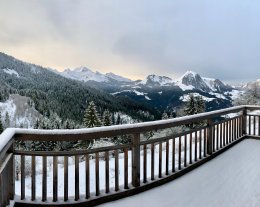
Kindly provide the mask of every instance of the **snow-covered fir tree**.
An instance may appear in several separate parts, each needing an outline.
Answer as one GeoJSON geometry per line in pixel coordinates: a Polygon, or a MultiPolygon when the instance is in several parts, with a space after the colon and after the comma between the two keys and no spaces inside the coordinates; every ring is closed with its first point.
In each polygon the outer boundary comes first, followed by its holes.
{"type": "Polygon", "coordinates": [[[118,113],[116,121],[116,125],[120,125],[121,123],[121,118],[119,113],[118,113]]]}
{"type": "Polygon", "coordinates": [[[33,128],[35,129],[39,129],[39,121],[38,118],[34,124],[33,128]]]}
{"type": "Polygon", "coordinates": [[[88,106],[85,112],[84,118],[83,120],[85,127],[89,128],[101,126],[101,123],[98,112],[97,112],[95,104],[93,101],[91,101],[88,106]]]}
{"type": "Polygon", "coordinates": [[[6,112],[5,117],[5,128],[11,127],[10,126],[10,116],[8,112],[6,112]]]}
{"type": "Polygon", "coordinates": [[[197,96],[196,98],[195,96],[195,101],[197,110],[196,113],[201,113],[205,112],[205,102],[202,97],[203,96],[197,96]]]}
{"type": "Polygon", "coordinates": [[[3,128],[2,120],[1,111],[0,114],[0,135],[2,133],[4,129],[3,128]]]}
{"type": "MultiPolygon", "coordinates": [[[[97,112],[95,104],[93,101],[91,101],[88,106],[86,110],[85,111],[84,119],[83,120],[84,126],[88,128],[97,127],[101,126],[101,123],[98,112],[97,112]]],[[[78,148],[84,149],[89,148],[95,143],[95,140],[88,141],[84,140],[80,140],[76,145],[75,143],[75,147],[78,148]]]]}
{"type": "Polygon", "coordinates": [[[190,94],[184,110],[186,116],[187,115],[191,115],[196,114],[197,109],[196,108],[195,98],[193,94],[190,94]]]}
{"type": "Polygon", "coordinates": [[[103,125],[106,126],[111,126],[112,124],[112,118],[110,113],[109,110],[105,110],[103,114],[103,125]]]}
{"type": "Polygon", "coordinates": [[[165,120],[169,118],[167,113],[165,111],[162,115],[162,120],[165,120]]]}
{"type": "MultiPolygon", "coordinates": [[[[205,110],[205,102],[201,96],[196,96],[196,97],[192,94],[189,95],[188,103],[187,101],[184,111],[186,116],[187,115],[192,115],[204,112],[205,110]]],[[[203,123],[199,122],[201,123],[192,123],[188,125],[188,127],[193,128],[196,126],[203,124],[203,123]]]]}

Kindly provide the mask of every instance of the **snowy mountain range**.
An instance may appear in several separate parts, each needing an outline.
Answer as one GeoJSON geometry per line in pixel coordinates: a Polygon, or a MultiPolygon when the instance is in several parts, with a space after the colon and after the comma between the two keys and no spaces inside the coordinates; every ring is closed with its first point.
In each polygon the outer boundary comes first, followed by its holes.
{"type": "Polygon", "coordinates": [[[166,86],[176,86],[183,90],[183,91],[188,90],[200,90],[206,92],[218,92],[223,93],[232,90],[232,87],[224,83],[218,79],[208,78],[202,77],[198,74],[192,71],[188,71],[183,75],[179,78],[175,79],[175,80],[169,77],[156,75],[155,74],[149,75],[144,79],[142,80],[133,81],[127,78],[111,73],[103,74],[97,71],[95,72],[85,67],[80,67],[73,70],[67,69],[59,73],[64,77],[76,80],[81,81],[87,82],[92,81],[100,83],[114,83],[114,81],[118,82],[117,84],[121,86],[127,86],[131,85],[133,86],[148,87],[152,88],[166,86]]]}
{"type": "Polygon", "coordinates": [[[84,82],[89,86],[100,89],[117,97],[127,97],[139,103],[145,104],[163,110],[167,109],[171,110],[174,108],[178,107],[188,100],[186,99],[190,93],[197,95],[201,95],[206,102],[207,110],[211,110],[231,106],[234,97],[238,94],[238,90],[222,82],[221,80],[212,78],[204,77],[197,73],[192,71],[188,71],[178,78],[173,79],[169,77],[152,74],[141,80],[134,81],[124,77],[111,73],[103,74],[99,72],[95,72],[85,67],[80,67],[73,70],[71,69],[67,69],[60,73],[64,77],[84,82]]]}

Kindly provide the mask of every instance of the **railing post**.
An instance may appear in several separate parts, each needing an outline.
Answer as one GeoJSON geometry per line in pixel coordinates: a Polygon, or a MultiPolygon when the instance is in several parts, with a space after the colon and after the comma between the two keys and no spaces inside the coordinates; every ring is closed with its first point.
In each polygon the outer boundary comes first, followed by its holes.
{"type": "Polygon", "coordinates": [[[0,161],[0,206],[6,206],[10,204],[10,200],[13,200],[14,198],[15,189],[14,186],[14,178],[15,180],[14,174],[15,176],[14,169],[14,162],[13,147],[13,143],[3,156],[0,161]]]}
{"type": "Polygon", "coordinates": [[[246,135],[246,133],[247,129],[246,131],[247,125],[247,112],[246,108],[243,109],[242,124],[242,135],[246,135]]]}
{"type": "Polygon", "coordinates": [[[9,182],[10,189],[9,194],[9,199],[12,200],[14,199],[15,191],[15,157],[13,153],[14,153],[14,145],[13,143],[9,150],[9,153],[12,153],[12,157],[10,161],[9,171],[10,175],[9,182]]]}
{"type": "Polygon", "coordinates": [[[207,154],[211,155],[213,152],[213,129],[212,131],[213,127],[213,121],[212,119],[208,119],[207,122],[207,154]]]}
{"type": "Polygon", "coordinates": [[[135,188],[136,187],[140,186],[140,134],[134,134],[132,137],[132,170],[132,184],[135,188]]]}

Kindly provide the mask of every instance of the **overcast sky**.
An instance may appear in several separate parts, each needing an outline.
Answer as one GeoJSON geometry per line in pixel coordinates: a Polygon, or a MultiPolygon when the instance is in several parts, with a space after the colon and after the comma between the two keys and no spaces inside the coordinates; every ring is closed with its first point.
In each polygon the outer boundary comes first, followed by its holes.
{"type": "Polygon", "coordinates": [[[238,82],[260,78],[260,0],[254,0],[112,0],[0,0],[0,50],[25,61],[60,70],[82,66],[88,67],[95,71],[106,72],[112,72],[129,77],[133,79],[142,78],[149,74],[165,75],[174,78],[188,70],[193,70],[205,76],[218,78],[225,81],[238,82]]]}

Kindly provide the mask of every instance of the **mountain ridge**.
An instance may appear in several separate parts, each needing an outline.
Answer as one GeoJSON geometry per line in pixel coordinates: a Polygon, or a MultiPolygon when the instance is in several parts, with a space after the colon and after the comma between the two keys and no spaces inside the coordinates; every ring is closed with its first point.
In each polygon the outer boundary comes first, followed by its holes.
{"type": "Polygon", "coordinates": [[[100,83],[108,83],[114,84],[114,81],[120,82],[118,84],[122,85],[126,84],[132,84],[138,86],[139,85],[150,87],[173,86],[177,86],[184,90],[189,90],[196,89],[201,90],[207,92],[214,91],[219,92],[223,92],[234,89],[233,87],[228,85],[229,84],[224,83],[218,79],[202,77],[197,73],[192,71],[188,71],[184,73],[181,77],[174,79],[169,77],[152,74],[141,80],[134,81],[130,79],[110,72],[110,73],[103,74],[98,71],[94,72],[90,69],[85,67],[79,67],[74,69],[67,69],[62,72],[58,72],[64,77],[76,80],[85,82],[94,81],[100,83]]]}

